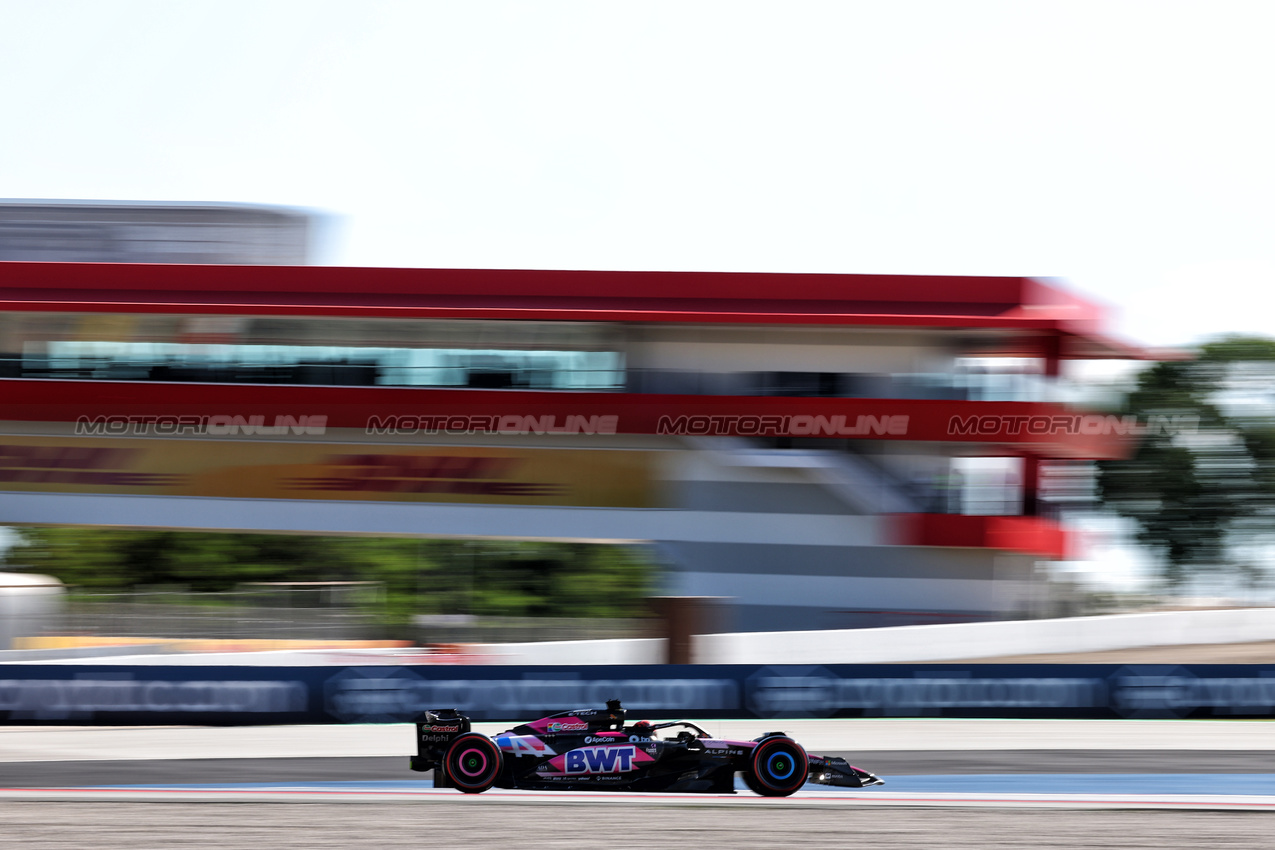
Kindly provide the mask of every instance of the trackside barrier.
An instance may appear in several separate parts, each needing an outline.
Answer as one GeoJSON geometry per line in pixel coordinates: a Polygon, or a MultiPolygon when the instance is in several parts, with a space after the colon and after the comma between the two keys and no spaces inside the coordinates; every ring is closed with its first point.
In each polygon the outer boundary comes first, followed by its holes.
{"type": "Polygon", "coordinates": [[[694,661],[707,664],[772,663],[867,664],[993,658],[997,656],[1099,651],[1148,646],[1254,642],[1275,640],[1275,607],[1222,610],[1162,612],[1053,619],[890,627],[874,629],[770,632],[700,635],[695,638],[694,661]]]}
{"type": "Polygon", "coordinates": [[[1275,717],[1275,665],[803,665],[478,666],[230,667],[0,664],[0,723],[100,725],[234,725],[408,722],[426,707],[454,707],[479,720],[518,720],[572,708],[600,705],[618,696],[641,717],[695,719],[877,717],[1136,718],[1275,717]]]}
{"type": "Polygon", "coordinates": [[[667,653],[665,638],[648,639],[610,639],[487,644],[464,644],[461,651],[483,658],[483,663],[506,665],[532,664],[537,665],[570,664],[575,666],[623,664],[627,665],[660,664],[665,660],[667,653]]]}

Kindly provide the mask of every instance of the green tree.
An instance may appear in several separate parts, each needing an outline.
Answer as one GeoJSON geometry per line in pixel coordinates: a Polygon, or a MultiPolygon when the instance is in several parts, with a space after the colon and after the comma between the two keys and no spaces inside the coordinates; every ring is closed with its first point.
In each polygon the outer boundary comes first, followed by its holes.
{"type": "Polygon", "coordinates": [[[1127,399],[1124,413],[1135,414],[1142,423],[1157,421],[1156,417],[1194,417],[1199,427],[1193,432],[1153,431],[1143,436],[1133,457],[1099,464],[1099,494],[1104,505],[1138,522],[1138,540],[1162,556],[1164,583],[1176,590],[1201,570],[1236,568],[1235,548],[1275,529],[1275,409],[1270,403],[1275,386],[1275,340],[1233,336],[1203,346],[1196,360],[1157,363],[1139,376],[1137,387],[1127,399]],[[1245,398],[1266,398],[1266,404],[1244,403],[1245,398]]]}
{"type": "Polygon", "coordinates": [[[378,611],[387,627],[402,632],[414,613],[464,613],[493,616],[633,617],[643,615],[654,569],[641,550],[631,547],[557,543],[433,540],[374,537],[338,537],[38,527],[19,529],[20,542],[5,553],[3,564],[55,576],[72,587],[87,591],[115,591],[160,587],[178,587],[198,592],[226,591],[247,582],[292,581],[374,581],[382,586],[378,611]]]}

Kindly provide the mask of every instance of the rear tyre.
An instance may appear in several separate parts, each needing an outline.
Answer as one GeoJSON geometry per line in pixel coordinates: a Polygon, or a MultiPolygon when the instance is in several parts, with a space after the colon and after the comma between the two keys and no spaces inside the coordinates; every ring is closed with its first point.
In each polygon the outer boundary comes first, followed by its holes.
{"type": "Polygon", "coordinates": [[[745,784],[753,791],[763,796],[788,796],[796,792],[806,781],[809,765],[807,756],[803,748],[790,738],[782,737],[772,737],[764,740],[754,748],[745,773],[745,784]]]}
{"type": "Polygon", "coordinates": [[[467,733],[453,740],[443,758],[443,766],[450,784],[465,793],[480,793],[492,787],[499,775],[502,765],[502,752],[491,738],[477,733],[467,733]]]}

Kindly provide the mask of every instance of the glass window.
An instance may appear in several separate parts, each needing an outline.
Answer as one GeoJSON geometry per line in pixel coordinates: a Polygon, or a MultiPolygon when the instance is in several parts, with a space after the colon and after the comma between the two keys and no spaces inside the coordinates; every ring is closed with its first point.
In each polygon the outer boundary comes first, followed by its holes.
{"type": "Polygon", "coordinates": [[[0,323],[0,375],[5,377],[340,385],[607,390],[624,388],[624,365],[618,326],[596,323],[367,319],[356,318],[72,313],[7,314],[0,323]]]}

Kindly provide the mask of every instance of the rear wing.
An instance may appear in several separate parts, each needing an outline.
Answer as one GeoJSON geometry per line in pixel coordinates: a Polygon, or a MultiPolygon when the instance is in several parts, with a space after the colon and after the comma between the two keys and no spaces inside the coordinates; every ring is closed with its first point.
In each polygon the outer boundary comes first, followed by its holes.
{"type": "Polygon", "coordinates": [[[411,757],[410,768],[415,771],[429,771],[437,766],[451,741],[461,735],[471,731],[471,723],[469,718],[453,709],[426,710],[415,722],[416,732],[416,755],[411,757]]]}

